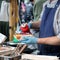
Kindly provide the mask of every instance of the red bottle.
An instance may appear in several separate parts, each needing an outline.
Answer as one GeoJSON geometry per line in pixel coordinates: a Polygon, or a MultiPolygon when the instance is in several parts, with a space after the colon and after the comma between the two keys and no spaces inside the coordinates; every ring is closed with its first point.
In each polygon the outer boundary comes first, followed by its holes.
{"type": "Polygon", "coordinates": [[[23,24],[20,26],[20,30],[24,33],[29,33],[30,31],[30,30],[27,24],[23,24]]]}

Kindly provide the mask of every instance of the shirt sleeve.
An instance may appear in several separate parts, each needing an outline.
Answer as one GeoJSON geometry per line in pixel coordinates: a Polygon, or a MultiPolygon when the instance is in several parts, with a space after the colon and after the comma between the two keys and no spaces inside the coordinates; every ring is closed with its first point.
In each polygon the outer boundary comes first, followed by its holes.
{"type": "Polygon", "coordinates": [[[59,39],[60,37],[60,5],[57,9],[54,19],[54,23],[53,26],[54,24],[54,29],[55,33],[59,39]]]}
{"type": "Polygon", "coordinates": [[[58,29],[58,33],[57,37],[60,38],[60,7],[59,7],[58,18],[57,16],[58,22],[58,28],[57,31],[58,29]]]}

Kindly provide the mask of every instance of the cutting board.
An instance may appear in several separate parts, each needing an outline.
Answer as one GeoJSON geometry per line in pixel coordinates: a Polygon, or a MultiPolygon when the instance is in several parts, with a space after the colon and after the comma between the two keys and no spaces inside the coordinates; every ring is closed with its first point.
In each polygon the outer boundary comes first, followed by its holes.
{"type": "Polygon", "coordinates": [[[39,55],[27,54],[22,54],[22,59],[26,59],[35,60],[58,60],[60,59],[56,56],[51,56],[43,55],[39,55]]]}

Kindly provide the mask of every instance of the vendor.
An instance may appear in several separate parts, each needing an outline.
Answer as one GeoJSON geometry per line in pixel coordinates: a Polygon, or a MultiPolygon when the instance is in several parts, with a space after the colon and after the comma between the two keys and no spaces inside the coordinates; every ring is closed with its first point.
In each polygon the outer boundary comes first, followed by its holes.
{"type": "Polygon", "coordinates": [[[39,38],[33,37],[32,36],[30,37],[31,36],[26,37],[28,36],[22,37],[22,40],[20,40],[20,43],[32,44],[37,43],[38,44],[38,48],[40,52],[39,51],[39,55],[47,55],[60,56],[60,0],[48,0],[44,3],[42,12],[40,20],[36,22],[29,23],[29,27],[31,28],[35,28],[35,29],[40,27],[39,36],[39,38]]]}

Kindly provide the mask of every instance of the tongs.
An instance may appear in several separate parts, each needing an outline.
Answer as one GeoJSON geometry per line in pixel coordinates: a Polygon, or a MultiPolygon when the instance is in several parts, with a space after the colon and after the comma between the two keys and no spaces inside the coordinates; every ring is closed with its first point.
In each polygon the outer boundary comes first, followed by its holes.
{"type": "Polygon", "coordinates": [[[23,52],[27,46],[26,44],[17,44],[17,46],[11,54],[10,53],[11,56],[16,55],[20,55],[22,52],[23,54],[23,52]]]}

